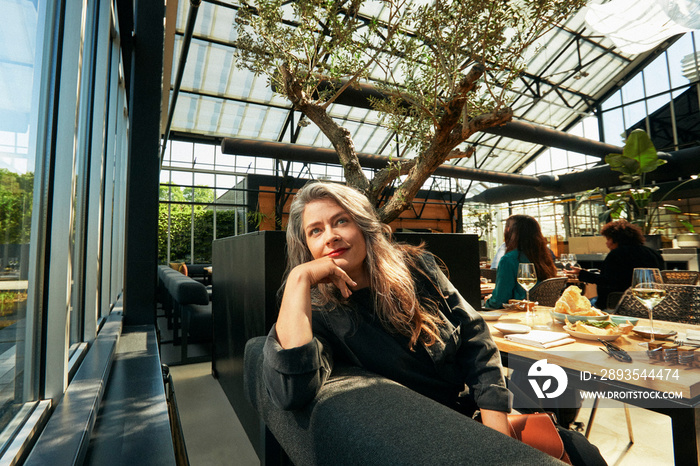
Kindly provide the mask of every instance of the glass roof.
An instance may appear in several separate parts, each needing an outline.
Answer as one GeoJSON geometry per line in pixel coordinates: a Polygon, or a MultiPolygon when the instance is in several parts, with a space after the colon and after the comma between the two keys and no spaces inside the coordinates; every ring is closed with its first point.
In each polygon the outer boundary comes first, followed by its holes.
{"type": "MultiPolygon", "coordinates": [[[[226,137],[248,138],[271,141],[290,142],[290,135],[285,129],[291,110],[291,104],[280,95],[273,92],[266,78],[236,67],[234,62],[235,20],[238,1],[204,0],[199,9],[171,127],[171,135],[184,135],[206,139],[226,137]]],[[[515,120],[525,121],[566,132],[583,118],[592,115],[598,103],[615,89],[616,84],[630,73],[638,70],[639,63],[652,53],[634,55],[618,52],[610,41],[587,28],[582,10],[557,27],[542,36],[529,50],[527,68],[513,89],[517,96],[512,105],[515,120]]],[[[545,148],[540,145],[484,133],[476,133],[465,144],[476,145],[475,155],[468,159],[457,159],[450,163],[500,172],[521,172],[545,148]]],[[[392,133],[383,127],[381,115],[376,111],[334,104],[329,107],[331,116],[350,131],[358,152],[395,156],[397,149],[392,133]]],[[[175,80],[190,2],[179,0],[171,78],[175,80]]],[[[331,147],[330,142],[312,123],[300,129],[296,143],[321,147],[331,147]]],[[[380,16],[385,13],[380,2],[369,2],[370,8],[366,13],[380,16]]],[[[296,122],[301,116],[298,112],[293,117],[296,122]]],[[[490,184],[481,182],[481,190],[490,184]]]]}

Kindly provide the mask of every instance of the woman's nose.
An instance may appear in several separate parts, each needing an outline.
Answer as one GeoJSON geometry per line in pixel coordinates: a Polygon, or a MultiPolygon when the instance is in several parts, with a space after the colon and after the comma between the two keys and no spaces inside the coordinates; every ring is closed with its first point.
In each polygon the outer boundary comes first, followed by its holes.
{"type": "Polygon", "coordinates": [[[326,243],[332,243],[338,240],[340,236],[336,233],[334,229],[330,228],[326,230],[326,243]]]}

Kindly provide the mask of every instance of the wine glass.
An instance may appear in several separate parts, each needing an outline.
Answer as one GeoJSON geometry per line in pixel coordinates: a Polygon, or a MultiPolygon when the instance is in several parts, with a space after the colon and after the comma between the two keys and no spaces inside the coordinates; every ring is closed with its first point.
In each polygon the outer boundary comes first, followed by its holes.
{"type": "Polygon", "coordinates": [[[571,268],[578,266],[576,254],[568,254],[568,263],[571,268]]]}
{"type": "Polygon", "coordinates": [[[560,257],[560,261],[562,265],[562,269],[565,271],[567,269],[567,265],[569,262],[569,254],[561,254],[560,257]]]}
{"type": "Polygon", "coordinates": [[[526,320],[534,319],[534,315],[529,306],[529,290],[536,284],[537,280],[536,270],[533,263],[520,263],[517,276],[517,282],[526,290],[526,320]]]}
{"type": "MultiPolygon", "coordinates": [[[[660,270],[656,268],[635,268],[633,272],[631,291],[633,296],[643,303],[648,310],[651,333],[650,341],[654,342],[653,312],[653,308],[661,302],[666,297],[666,290],[660,286],[663,282],[660,270]]],[[[646,345],[645,342],[640,345],[646,345]]]]}

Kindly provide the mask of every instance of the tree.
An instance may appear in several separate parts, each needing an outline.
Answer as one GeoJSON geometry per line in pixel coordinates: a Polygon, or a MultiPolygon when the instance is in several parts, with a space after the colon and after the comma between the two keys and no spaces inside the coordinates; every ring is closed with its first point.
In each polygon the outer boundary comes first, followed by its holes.
{"type": "Polygon", "coordinates": [[[522,70],[526,51],[542,33],[585,4],[584,0],[504,0],[488,2],[481,0],[414,2],[406,0],[297,0],[258,0],[240,9],[236,20],[238,64],[268,78],[274,90],[284,96],[323,132],[332,144],[343,167],[346,182],[363,192],[376,206],[384,188],[399,181],[392,196],[378,211],[382,221],[389,222],[410,206],[411,201],[430,175],[447,159],[472,156],[474,148],[458,149],[473,133],[508,122],[514,113],[508,104],[512,99],[511,86],[522,70]],[[368,180],[361,168],[349,130],[338,125],[329,113],[329,107],[346,89],[368,82],[380,89],[385,97],[373,100],[373,106],[383,117],[381,123],[395,133],[401,144],[402,155],[415,154],[413,158],[398,158],[368,180]]]}
{"type": "MultiPolygon", "coordinates": [[[[164,202],[159,203],[158,263],[166,263],[168,259],[168,239],[170,239],[170,260],[174,262],[211,263],[211,246],[213,239],[213,219],[214,213],[211,207],[215,197],[213,188],[202,186],[196,186],[193,191],[191,187],[160,185],[160,201],[172,201],[168,203],[164,202]],[[191,241],[194,233],[194,251],[191,241]],[[198,204],[193,204],[192,199],[198,204]]],[[[216,214],[217,228],[217,237],[221,238],[234,235],[236,230],[235,219],[235,210],[228,210],[224,207],[219,207],[216,214]]]]}
{"type": "Polygon", "coordinates": [[[7,244],[25,244],[29,243],[31,223],[34,173],[17,174],[6,169],[0,169],[0,243],[7,244]]]}

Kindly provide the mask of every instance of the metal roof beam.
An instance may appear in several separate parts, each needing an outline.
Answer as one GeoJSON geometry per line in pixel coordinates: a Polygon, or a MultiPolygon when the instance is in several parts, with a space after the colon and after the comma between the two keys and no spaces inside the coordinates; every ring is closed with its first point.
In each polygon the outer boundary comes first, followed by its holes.
{"type": "MultiPolygon", "coordinates": [[[[284,143],[234,138],[223,138],[221,146],[223,154],[252,156],[311,163],[339,164],[336,152],[332,149],[284,143]]],[[[506,183],[534,187],[551,185],[556,182],[555,177],[547,176],[532,176],[498,172],[458,166],[443,163],[433,174],[437,176],[500,183],[506,183]]],[[[363,168],[379,169],[384,168],[391,162],[396,162],[403,159],[363,153],[358,153],[358,158],[363,168]]]]}
{"type": "MultiPolygon", "coordinates": [[[[532,123],[520,121],[512,121],[504,125],[486,130],[483,132],[496,135],[543,145],[599,157],[603,157],[610,153],[618,153],[622,151],[621,147],[608,144],[597,141],[576,136],[532,123]]],[[[368,97],[381,98],[386,97],[372,85],[363,84],[354,88],[348,88],[337,98],[335,103],[362,108],[372,108],[368,97]]]]}
{"type": "MultiPolygon", "coordinates": [[[[497,204],[521,200],[582,192],[599,187],[608,188],[622,185],[619,179],[620,173],[612,170],[606,165],[579,172],[559,175],[557,183],[539,187],[503,186],[488,189],[470,198],[466,202],[497,204]]],[[[646,174],[647,182],[661,183],[678,180],[680,176],[687,178],[689,175],[700,173],[700,146],[669,153],[669,158],[664,157],[669,162],[646,174]]]]}

